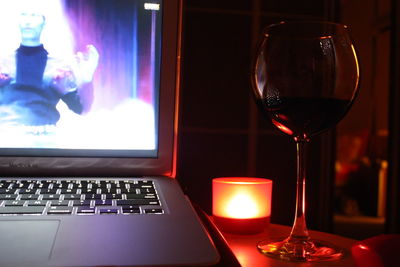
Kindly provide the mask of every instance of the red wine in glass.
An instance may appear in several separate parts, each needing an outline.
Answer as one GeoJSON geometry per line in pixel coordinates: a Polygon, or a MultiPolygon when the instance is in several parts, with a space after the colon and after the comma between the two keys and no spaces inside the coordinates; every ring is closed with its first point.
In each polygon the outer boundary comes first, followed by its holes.
{"type": "Polygon", "coordinates": [[[290,136],[295,141],[297,150],[297,177],[295,218],[290,235],[282,240],[263,240],[257,246],[260,252],[268,256],[289,261],[327,261],[340,259],[343,255],[342,249],[320,240],[314,240],[310,237],[306,223],[305,188],[307,171],[305,161],[305,150],[311,138],[325,130],[334,127],[346,114],[357,96],[359,76],[359,68],[356,54],[353,43],[350,37],[348,27],[337,23],[311,21],[313,22],[284,22],[266,27],[263,34],[252,70],[252,87],[258,103],[261,103],[262,111],[267,114],[273,124],[276,128],[290,136]]]}
{"type": "Polygon", "coordinates": [[[280,99],[279,103],[275,103],[271,105],[264,101],[265,108],[272,122],[278,129],[287,134],[293,136],[306,136],[310,137],[334,126],[346,113],[350,105],[350,101],[341,99],[331,98],[314,98],[287,97],[280,99]]]}

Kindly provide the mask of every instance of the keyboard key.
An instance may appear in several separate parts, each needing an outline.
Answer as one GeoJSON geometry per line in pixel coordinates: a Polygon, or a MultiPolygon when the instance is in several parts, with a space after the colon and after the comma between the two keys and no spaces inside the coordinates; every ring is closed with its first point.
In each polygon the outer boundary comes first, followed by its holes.
{"type": "Polygon", "coordinates": [[[95,194],[97,193],[97,189],[82,188],[81,189],[81,193],[84,194],[95,194]]]}
{"type": "Polygon", "coordinates": [[[8,206],[23,206],[25,202],[26,201],[16,200],[6,200],[5,203],[6,208],[8,206]]]}
{"type": "Polygon", "coordinates": [[[58,189],[41,189],[40,194],[56,194],[58,189]]]}
{"type": "Polygon", "coordinates": [[[35,194],[37,190],[38,189],[29,189],[23,188],[19,190],[19,194],[35,194]]]}
{"type": "Polygon", "coordinates": [[[23,194],[20,199],[23,200],[37,200],[39,197],[39,195],[37,194],[23,194]]]}
{"type": "Polygon", "coordinates": [[[134,190],[142,188],[141,187],[141,185],[135,184],[130,184],[129,187],[130,190],[134,190]]]}
{"type": "Polygon", "coordinates": [[[137,207],[133,208],[127,208],[124,206],[123,205],[122,212],[122,213],[127,214],[140,214],[140,208],[137,207]]]}
{"type": "Polygon", "coordinates": [[[95,212],[95,207],[83,206],[77,208],[77,213],[80,214],[94,214],[95,212]]]}
{"type": "Polygon", "coordinates": [[[47,214],[71,214],[72,212],[73,207],[56,206],[52,206],[51,208],[50,206],[47,212],[47,214]]]}
{"type": "Polygon", "coordinates": [[[156,199],[156,196],[153,194],[126,194],[126,198],[129,199],[156,199]]]}
{"type": "Polygon", "coordinates": [[[59,194],[44,194],[42,199],[45,200],[59,200],[61,195],[59,194]]]}
{"type": "Polygon", "coordinates": [[[51,206],[68,206],[69,202],[69,200],[51,200],[50,203],[51,206]]]}
{"type": "Polygon", "coordinates": [[[16,191],[16,189],[1,188],[0,189],[0,194],[14,194],[16,191]]]}
{"type": "Polygon", "coordinates": [[[105,197],[107,199],[122,199],[122,194],[106,194],[105,197]]]}
{"type": "Polygon", "coordinates": [[[137,192],[135,188],[121,188],[121,193],[124,194],[136,194],[137,192]]]}
{"type": "Polygon", "coordinates": [[[85,199],[88,200],[101,199],[101,194],[85,194],[85,199]]]}
{"type": "Polygon", "coordinates": [[[21,181],[17,182],[14,186],[14,188],[20,188],[20,189],[24,188],[28,188],[30,186],[30,182],[24,181],[21,181]]]}
{"type": "Polygon", "coordinates": [[[79,189],[61,189],[60,192],[60,194],[77,194],[77,190],[79,189]]]}
{"type": "Polygon", "coordinates": [[[49,185],[49,183],[47,183],[40,181],[35,181],[37,182],[33,183],[32,189],[47,189],[49,185]]]}
{"type": "Polygon", "coordinates": [[[108,188],[106,189],[101,189],[101,193],[104,194],[119,194],[120,192],[120,188],[108,188]]]}
{"type": "Polygon", "coordinates": [[[139,209],[140,206],[138,205],[126,205],[122,206],[122,209],[139,209]]]}
{"type": "Polygon", "coordinates": [[[104,189],[108,188],[108,183],[105,181],[100,181],[100,184],[98,184],[98,188],[104,189]]]}
{"type": "Polygon", "coordinates": [[[0,194],[0,200],[16,200],[16,199],[18,195],[16,194],[0,194]]]}
{"type": "Polygon", "coordinates": [[[0,207],[0,214],[42,214],[44,210],[44,207],[33,206],[27,207],[0,207]]]}
{"type": "Polygon", "coordinates": [[[80,184],[76,183],[71,183],[69,186],[70,189],[73,190],[77,190],[77,189],[82,187],[80,184]]]}
{"type": "Polygon", "coordinates": [[[64,196],[64,200],[79,200],[81,199],[81,195],[79,194],[65,194],[64,196]]]}
{"type": "Polygon", "coordinates": [[[61,183],[57,183],[53,185],[53,188],[62,189],[68,189],[68,185],[69,186],[67,183],[63,182],[61,183]]]}
{"type": "Polygon", "coordinates": [[[73,202],[73,206],[91,206],[91,201],[89,200],[74,200],[73,202]]]}
{"type": "Polygon", "coordinates": [[[101,187],[100,184],[101,183],[99,183],[94,182],[90,184],[89,188],[96,189],[101,187]]]}
{"type": "Polygon", "coordinates": [[[117,200],[117,205],[119,206],[123,206],[134,205],[132,206],[139,205],[159,205],[159,202],[156,200],[138,199],[132,199],[128,200],[117,200]]]}
{"type": "Polygon", "coordinates": [[[140,188],[139,190],[141,194],[151,193],[155,193],[155,189],[153,188],[140,188]]]}
{"type": "Polygon", "coordinates": [[[96,199],[95,202],[95,206],[111,206],[112,204],[112,200],[106,200],[96,199]]]}
{"type": "Polygon", "coordinates": [[[136,182],[138,183],[136,184],[140,185],[153,186],[153,182],[148,180],[140,180],[136,182]]]}
{"type": "Polygon", "coordinates": [[[108,209],[100,209],[99,212],[101,214],[118,214],[118,209],[116,208],[110,208],[108,209]]]}
{"type": "MultiPolygon", "coordinates": [[[[1,181],[0,182],[0,189],[7,189],[11,184],[11,182],[8,182],[3,180],[1,181]]],[[[1,190],[0,192],[1,194],[1,190]]]]}
{"type": "Polygon", "coordinates": [[[47,201],[37,200],[28,200],[27,202],[28,206],[46,206],[47,201]]]}
{"type": "Polygon", "coordinates": [[[161,209],[155,208],[157,209],[144,209],[144,212],[147,214],[162,214],[163,212],[163,210],[161,209]]]}

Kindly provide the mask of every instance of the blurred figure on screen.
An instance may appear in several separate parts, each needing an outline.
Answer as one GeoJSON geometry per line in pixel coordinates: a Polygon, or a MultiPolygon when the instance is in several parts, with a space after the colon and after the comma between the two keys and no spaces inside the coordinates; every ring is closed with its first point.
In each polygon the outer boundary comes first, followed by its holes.
{"type": "Polygon", "coordinates": [[[9,123],[19,125],[39,126],[44,125],[55,125],[61,117],[56,107],[57,103],[61,100],[67,105],[69,109],[78,114],[83,114],[90,110],[93,99],[92,79],[98,64],[99,56],[97,49],[92,45],[88,45],[85,51],[79,52],[69,59],[53,57],[46,49],[46,45],[41,42],[42,31],[46,26],[46,16],[35,9],[26,9],[19,14],[20,45],[12,56],[0,58],[0,123],[9,123]]]}

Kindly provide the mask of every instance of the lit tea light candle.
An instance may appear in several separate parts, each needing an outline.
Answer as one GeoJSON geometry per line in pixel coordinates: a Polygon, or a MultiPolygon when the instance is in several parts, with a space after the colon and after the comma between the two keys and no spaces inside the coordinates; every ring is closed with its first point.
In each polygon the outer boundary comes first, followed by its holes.
{"type": "Polygon", "coordinates": [[[245,177],[225,177],[213,179],[212,184],[213,207],[212,208],[213,218],[219,229],[225,232],[249,234],[257,233],[262,231],[268,226],[270,218],[271,212],[272,181],[268,179],[245,177]]]}

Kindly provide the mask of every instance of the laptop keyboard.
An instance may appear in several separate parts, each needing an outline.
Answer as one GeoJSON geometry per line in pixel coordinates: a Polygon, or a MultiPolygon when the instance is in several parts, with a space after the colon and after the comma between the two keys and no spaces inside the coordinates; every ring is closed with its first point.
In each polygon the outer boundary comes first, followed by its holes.
{"type": "Polygon", "coordinates": [[[35,180],[31,179],[23,180],[0,180],[0,215],[97,215],[104,215],[117,214],[122,215],[145,214],[163,214],[164,212],[153,181],[146,179],[113,180],[83,180],[79,179],[57,180],[35,180]]]}

